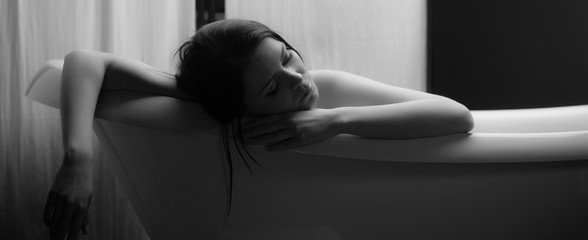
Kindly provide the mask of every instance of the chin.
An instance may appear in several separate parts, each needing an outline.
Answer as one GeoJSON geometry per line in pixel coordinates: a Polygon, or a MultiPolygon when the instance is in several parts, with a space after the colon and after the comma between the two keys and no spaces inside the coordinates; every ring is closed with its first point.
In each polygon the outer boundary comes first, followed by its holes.
{"type": "Polygon", "coordinates": [[[313,108],[318,100],[319,96],[318,91],[314,91],[311,95],[308,100],[308,103],[307,104],[309,109],[313,108]]]}

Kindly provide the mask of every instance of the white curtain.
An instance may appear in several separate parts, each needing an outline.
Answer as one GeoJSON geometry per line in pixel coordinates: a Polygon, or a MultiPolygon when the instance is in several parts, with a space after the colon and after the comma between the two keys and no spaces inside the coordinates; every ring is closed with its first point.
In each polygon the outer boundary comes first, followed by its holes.
{"type": "MultiPolygon", "coordinates": [[[[59,120],[59,111],[30,101],[24,95],[29,82],[39,68],[46,60],[63,57],[72,50],[82,48],[114,53],[137,59],[168,72],[174,72],[173,51],[195,31],[194,0],[159,1],[161,0],[0,0],[0,239],[48,239],[49,233],[42,223],[42,214],[45,198],[62,158],[61,135],[59,120]]],[[[96,165],[95,180],[95,189],[91,212],[90,236],[85,239],[147,239],[146,235],[129,204],[110,172],[104,170],[104,157],[97,150],[99,159],[96,165]]]]}
{"type": "Polygon", "coordinates": [[[426,87],[426,0],[246,0],[226,0],[226,18],[242,18],[256,20],[265,24],[285,37],[303,56],[306,62],[314,69],[337,69],[354,73],[393,85],[424,91],[426,87]]]}

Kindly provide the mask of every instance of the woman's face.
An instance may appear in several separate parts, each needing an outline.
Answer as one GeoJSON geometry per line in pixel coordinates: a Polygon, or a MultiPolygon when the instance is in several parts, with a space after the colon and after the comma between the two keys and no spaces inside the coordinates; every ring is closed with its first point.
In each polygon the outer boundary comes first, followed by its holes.
{"type": "Polygon", "coordinates": [[[318,99],[318,91],[312,79],[308,70],[300,57],[295,51],[286,49],[286,46],[281,42],[272,38],[265,38],[259,45],[251,57],[248,65],[245,69],[243,78],[244,84],[244,100],[247,107],[247,113],[255,115],[264,115],[297,110],[307,110],[311,108],[318,99]]]}

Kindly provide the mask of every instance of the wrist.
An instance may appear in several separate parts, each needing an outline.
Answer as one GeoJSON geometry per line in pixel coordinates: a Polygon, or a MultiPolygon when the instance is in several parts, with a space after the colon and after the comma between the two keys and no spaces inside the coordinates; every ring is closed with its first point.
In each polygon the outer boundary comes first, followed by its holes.
{"type": "Polygon", "coordinates": [[[86,165],[91,166],[92,158],[93,155],[91,146],[84,147],[76,146],[72,146],[65,148],[64,153],[63,164],[66,165],[86,165]]]}
{"type": "Polygon", "coordinates": [[[343,107],[339,107],[341,108],[335,108],[331,110],[334,112],[333,123],[335,129],[337,133],[338,134],[347,133],[346,131],[347,119],[345,113],[345,108],[343,107]]]}

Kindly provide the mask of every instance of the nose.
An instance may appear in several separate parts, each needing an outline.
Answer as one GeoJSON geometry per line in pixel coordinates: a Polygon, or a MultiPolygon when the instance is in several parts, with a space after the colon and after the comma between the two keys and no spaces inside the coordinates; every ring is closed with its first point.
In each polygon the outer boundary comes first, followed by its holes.
{"type": "Polygon", "coordinates": [[[297,72],[292,69],[285,69],[284,77],[285,81],[287,84],[288,89],[293,90],[294,90],[298,87],[303,83],[303,78],[302,74],[297,72]]]}

